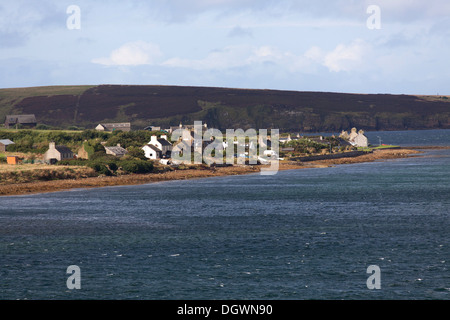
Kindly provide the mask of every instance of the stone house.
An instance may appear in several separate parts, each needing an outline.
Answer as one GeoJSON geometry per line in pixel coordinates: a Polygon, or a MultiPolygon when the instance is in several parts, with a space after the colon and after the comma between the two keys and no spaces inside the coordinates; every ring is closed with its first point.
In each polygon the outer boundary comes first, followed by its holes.
{"type": "Polygon", "coordinates": [[[73,159],[74,155],[70,148],[66,147],[67,146],[60,145],[56,146],[54,142],[50,142],[49,145],[49,149],[45,152],[44,157],[44,161],[48,163],[52,163],[58,161],[69,159],[73,159]]]}

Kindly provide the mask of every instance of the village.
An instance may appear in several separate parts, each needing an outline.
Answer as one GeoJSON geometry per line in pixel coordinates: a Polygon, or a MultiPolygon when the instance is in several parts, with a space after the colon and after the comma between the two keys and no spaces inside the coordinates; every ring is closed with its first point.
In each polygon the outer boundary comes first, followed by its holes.
{"type": "MultiPolygon", "coordinates": [[[[352,128],[350,132],[342,131],[339,136],[326,136],[302,135],[298,133],[281,133],[279,139],[279,145],[276,149],[271,147],[271,136],[265,142],[260,135],[256,144],[250,139],[234,139],[235,146],[233,155],[238,159],[243,157],[249,163],[251,150],[264,146],[263,151],[252,164],[266,164],[272,159],[283,161],[307,161],[319,156],[323,158],[332,155],[352,155],[355,151],[370,152],[368,140],[363,131],[352,128]]],[[[142,130],[135,130],[139,132],[151,133],[150,139],[140,146],[140,152],[134,148],[131,156],[166,166],[175,166],[180,165],[180,154],[188,152],[192,156],[188,158],[184,157],[184,165],[194,159],[195,153],[206,148],[211,144],[215,142],[213,138],[201,140],[199,145],[194,125],[185,125],[181,123],[177,126],[172,126],[168,128],[163,128],[156,126],[149,126],[142,130]],[[173,132],[181,132],[175,142],[171,140],[173,132]]],[[[23,154],[21,155],[14,152],[16,142],[7,138],[9,130],[2,133],[0,128],[0,155],[8,165],[16,165],[20,163],[39,163],[52,165],[60,163],[70,164],[70,160],[90,160],[96,151],[85,140],[77,150],[62,144],[58,144],[54,141],[48,141],[48,147],[45,153],[33,155],[32,161],[23,154]]],[[[24,129],[33,130],[37,125],[36,117],[32,115],[6,115],[4,128],[15,131],[24,129]]],[[[103,147],[104,154],[121,159],[130,157],[130,149],[118,143],[114,145],[107,145],[107,141],[98,141],[103,147]]],[[[115,134],[121,132],[128,133],[132,131],[131,123],[99,123],[94,130],[100,132],[115,134]]],[[[215,145],[215,149],[230,150],[225,140],[220,147],[215,145]]],[[[201,126],[202,134],[209,130],[206,123],[201,126]]],[[[242,164],[243,162],[236,161],[232,164],[242,164]]]]}

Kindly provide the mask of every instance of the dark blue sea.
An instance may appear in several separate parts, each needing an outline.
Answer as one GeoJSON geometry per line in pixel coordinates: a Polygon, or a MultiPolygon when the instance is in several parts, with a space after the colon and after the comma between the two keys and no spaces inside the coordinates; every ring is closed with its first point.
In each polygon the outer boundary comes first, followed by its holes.
{"type": "MultiPolygon", "coordinates": [[[[272,176],[262,176],[258,174],[157,183],[145,185],[113,187],[0,198],[0,299],[216,299],[267,299],[271,300],[338,299],[450,299],[450,150],[442,150],[425,150],[424,154],[403,159],[312,169],[284,171],[272,176]],[[73,265],[79,266],[80,289],[69,289],[67,267],[73,265]],[[379,266],[378,279],[379,289],[369,289],[367,268],[372,265],[379,266]]],[[[385,144],[450,146],[450,130],[433,130],[429,131],[366,132],[372,143],[378,144],[380,138],[385,144]]]]}

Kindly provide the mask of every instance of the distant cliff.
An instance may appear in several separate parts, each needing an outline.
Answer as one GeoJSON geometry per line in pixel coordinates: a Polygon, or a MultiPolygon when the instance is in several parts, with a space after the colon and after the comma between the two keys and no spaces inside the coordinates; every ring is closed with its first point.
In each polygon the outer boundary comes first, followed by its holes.
{"type": "Polygon", "coordinates": [[[149,125],[164,126],[177,125],[181,122],[189,124],[196,120],[200,120],[212,127],[220,129],[233,128],[277,128],[284,131],[321,132],[336,132],[354,127],[368,131],[373,130],[394,130],[450,128],[450,99],[446,96],[431,96],[372,94],[359,94],[242,89],[203,87],[166,86],[101,85],[99,86],[65,86],[0,89],[0,122],[8,114],[35,114],[38,123],[61,127],[75,126],[91,128],[102,122],[131,122],[134,129],[141,129],[149,125]]]}

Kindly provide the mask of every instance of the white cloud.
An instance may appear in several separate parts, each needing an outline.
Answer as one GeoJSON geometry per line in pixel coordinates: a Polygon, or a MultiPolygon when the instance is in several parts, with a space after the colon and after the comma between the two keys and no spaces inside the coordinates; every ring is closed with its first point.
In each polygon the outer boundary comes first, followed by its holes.
{"type": "Polygon", "coordinates": [[[243,45],[235,45],[233,46],[228,46],[222,49],[212,51],[205,57],[201,59],[171,58],[163,63],[164,66],[175,67],[189,68],[197,70],[221,70],[244,66],[248,64],[247,60],[251,50],[249,46],[243,45]]]}
{"type": "Polygon", "coordinates": [[[158,45],[141,41],[136,42],[130,42],[123,45],[117,49],[112,51],[109,57],[93,59],[91,62],[98,64],[109,66],[131,66],[148,65],[155,64],[158,59],[162,57],[162,53],[158,45]]]}
{"type": "Polygon", "coordinates": [[[340,44],[332,51],[325,55],[323,63],[330,71],[334,72],[347,71],[351,71],[362,66],[364,61],[364,56],[368,51],[369,45],[363,41],[358,39],[351,43],[350,45],[340,44]]]}
{"type": "Polygon", "coordinates": [[[185,68],[197,70],[224,70],[243,67],[275,66],[281,70],[295,71],[301,69],[304,65],[304,58],[300,55],[296,55],[288,51],[283,51],[277,48],[270,46],[232,45],[219,50],[214,50],[202,59],[187,59],[178,57],[169,59],[163,63],[164,66],[185,68]]]}

